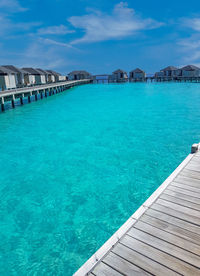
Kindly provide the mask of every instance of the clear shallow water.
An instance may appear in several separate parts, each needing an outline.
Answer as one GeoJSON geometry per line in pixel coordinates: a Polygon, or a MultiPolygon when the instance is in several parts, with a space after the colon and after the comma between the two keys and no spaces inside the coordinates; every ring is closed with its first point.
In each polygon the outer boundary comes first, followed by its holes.
{"type": "Polygon", "coordinates": [[[188,154],[192,143],[200,141],[200,86],[196,84],[160,84],[87,85],[78,87],[40,101],[0,114],[0,226],[0,275],[72,275],[125,221],[137,209],[188,154]]]}

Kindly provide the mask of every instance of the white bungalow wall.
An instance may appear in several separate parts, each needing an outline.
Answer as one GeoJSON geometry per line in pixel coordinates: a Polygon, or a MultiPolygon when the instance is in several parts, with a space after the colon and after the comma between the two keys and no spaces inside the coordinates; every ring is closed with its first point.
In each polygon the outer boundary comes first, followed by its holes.
{"type": "Polygon", "coordinates": [[[11,74],[9,75],[5,75],[6,90],[7,89],[16,88],[16,79],[15,75],[11,74]]]}
{"type": "Polygon", "coordinates": [[[59,77],[59,81],[65,81],[66,80],[66,76],[59,76],[58,79],[59,77]]]}
{"type": "Polygon", "coordinates": [[[35,75],[29,75],[29,84],[35,84],[36,82],[35,75]]]}
{"type": "Polygon", "coordinates": [[[46,83],[46,76],[44,75],[40,75],[41,79],[41,83],[44,84],[46,83]]]}

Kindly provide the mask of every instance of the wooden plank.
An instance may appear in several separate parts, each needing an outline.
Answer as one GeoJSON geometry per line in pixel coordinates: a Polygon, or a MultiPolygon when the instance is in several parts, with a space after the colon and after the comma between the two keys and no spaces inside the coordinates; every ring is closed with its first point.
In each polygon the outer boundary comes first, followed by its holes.
{"type": "Polygon", "coordinates": [[[171,185],[170,185],[166,188],[173,191],[174,191],[178,193],[187,195],[200,199],[200,195],[194,192],[188,190],[182,189],[178,187],[171,185]]]}
{"type": "Polygon", "coordinates": [[[183,206],[186,207],[194,209],[198,211],[200,211],[200,205],[189,201],[187,201],[182,198],[175,197],[167,194],[166,193],[162,193],[164,194],[161,194],[160,198],[164,200],[169,201],[173,203],[175,203],[183,206]]]}
{"type": "Polygon", "coordinates": [[[140,220],[134,226],[134,228],[136,228],[149,234],[165,241],[174,245],[178,246],[183,249],[191,252],[191,253],[199,255],[199,266],[200,264],[200,246],[197,244],[193,243],[178,236],[162,230],[158,228],[144,222],[140,220]]]}
{"type": "Polygon", "coordinates": [[[180,175],[174,179],[174,182],[176,182],[191,186],[195,187],[200,189],[200,178],[199,180],[197,179],[192,178],[188,177],[180,176],[180,175]]]}
{"type": "Polygon", "coordinates": [[[173,181],[170,185],[172,185],[178,187],[182,189],[188,190],[193,192],[196,193],[200,194],[200,189],[198,188],[197,188],[187,185],[177,182],[173,181]]]}
{"type": "Polygon", "coordinates": [[[191,210],[191,209],[174,203],[170,202],[160,199],[159,199],[155,202],[158,204],[165,206],[174,210],[174,212],[178,211],[183,213],[188,214],[192,217],[197,219],[197,220],[200,224],[200,212],[196,210],[191,210]]]}
{"type": "Polygon", "coordinates": [[[162,195],[166,194],[177,198],[185,200],[191,202],[195,203],[199,205],[200,205],[199,202],[200,204],[200,199],[193,197],[190,196],[182,193],[175,192],[169,189],[166,189],[163,193],[162,195]]]}
{"type": "Polygon", "coordinates": [[[146,214],[144,214],[141,218],[140,222],[141,221],[147,223],[162,230],[166,231],[170,233],[178,236],[182,238],[197,244],[200,246],[200,235],[197,234],[187,230],[175,225],[168,223],[168,220],[164,221],[157,218],[152,217],[146,214]]]}
{"type": "Polygon", "coordinates": [[[189,170],[188,171],[185,167],[180,173],[179,175],[182,176],[186,176],[197,179],[200,179],[200,173],[198,172],[193,171],[189,170]]]}
{"type": "Polygon", "coordinates": [[[138,276],[143,276],[152,275],[148,273],[140,268],[136,266],[124,259],[117,255],[112,252],[110,252],[102,261],[111,267],[112,267],[121,273],[128,276],[130,275],[131,276],[133,275],[138,276]]]}
{"type": "Polygon", "coordinates": [[[178,274],[169,269],[156,262],[156,261],[146,257],[124,245],[125,244],[118,243],[118,244],[112,251],[116,254],[127,260],[135,265],[148,272],[154,275],[160,276],[161,275],[176,275],[178,274]]]}
{"type": "Polygon", "coordinates": [[[168,254],[175,257],[192,265],[199,269],[200,267],[200,257],[177,246],[169,243],[156,237],[142,231],[133,227],[135,228],[131,228],[127,234],[133,237],[134,238],[139,240],[143,242],[168,254]]]}
{"type": "Polygon", "coordinates": [[[182,274],[193,275],[198,272],[198,269],[193,267],[192,265],[188,264],[183,261],[178,259],[147,244],[141,241],[137,240],[132,237],[128,235],[126,235],[120,242],[131,249],[133,248],[134,250],[143,255],[153,260],[154,260],[160,264],[178,273],[182,274]]]}
{"type": "Polygon", "coordinates": [[[121,276],[125,274],[122,274],[108,266],[109,265],[102,263],[104,262],[100,262],[94,269],[92,272],[93,273],[97,276],[121,276]]]}
{"type": "Polygon", "coordinates": [[[186,165],[185,169],[191,170],[194,171],[200,172],[200,165],[192,164],[188,163],[190,164],[186,165]]]}
{"type": "Polygon", "coordinates": [[[199,218],[194,217],[188,214],[182,213],[184,212],[175,211],[175,210],[170,208],[163,205],[158,204],[154,203],[151,207],[153,209],[167,214],[172,216],[186,221],[194,224],[200,226],[200,223],[199,218]]]}
{"type": "Polygon", "coordinates": [[[191,160],[192,162],[196,162],[200,163],[200,156],[194,156],[191,160]]]}
{"type": "Polygon", "coordinates": [[[190,232],[195,233],[199,235],[200,235],[200,227],[183,220],[165,213],[153,209],[149,209],[144,213],[147,215],[153,217],[160,219],[158,220],[166,221],[171,224],[177,226],[181,228],[189,231],[190,232]]]}

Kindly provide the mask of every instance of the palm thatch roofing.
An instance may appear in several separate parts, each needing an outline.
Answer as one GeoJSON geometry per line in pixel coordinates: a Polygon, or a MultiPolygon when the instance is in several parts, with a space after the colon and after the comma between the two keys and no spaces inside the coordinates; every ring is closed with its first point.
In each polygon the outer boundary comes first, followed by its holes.
{"type": "Polygon", "coordinates": [[[76,70],[71,72],[70,71],[69,75],[75,75],[79,74],[88,75],[92,75],[90,73],[84,70],[76,70]]]}
{"type": "Polygon", "coordinates": [[[22,70],[23,70],[27,73],[31,75],[41,75],[41,73],[35,69],[33,68],[22,68],[22,70]]]}
{"type": "Polygon", "coordinates": [[[117,69],[117,70],[113,72],[113,74],[122,73],[127,74],[127,72],[123,70],[119,69],[117,69]]]}
{"type": "Polygon", "coordinates": [[[52,70],[46,70],[47,72],[55,76],[61,76],[61,74],[52,70]]]}
{"type": "Polygon", "coordinates": [[[144,71],[139,68],[137,68],[131,71],[129,72],[132,73],[146,73],[144,71]]]}
{"type": "Polygon", "coordinates": [[[40,72],[41,75],[48,75],[49,73],[42,69],[38,68],[34,69],[37,70],[39,72],[40,72]]]}
{"type": "Polygon", "coordinates": [[[10,70],[14,73],[18,74],[19,73],[23,74],[26,72],[24,70],[16,67],[12,65],[3,65],[1,66],[10,70]]]}
{"type": "Polygon", "coordinates": [[[11,70],[3,66],[0,66],[0,75],[7,75],[14,74],[16,73],[11,70]]]}
{"type": "Polygon", "coordinates": [[[200,70],[200,68],[196,66],[192,65],[188,65],[183,67],[182,66],[181,70],[188,71],[193,71],[200,70]]]}
{"type": "Polygon", "coordinates": [[[173,66],[169,66],[165,68],[160,71],[173,71],[178,70],[178,68],[173,66]]]}

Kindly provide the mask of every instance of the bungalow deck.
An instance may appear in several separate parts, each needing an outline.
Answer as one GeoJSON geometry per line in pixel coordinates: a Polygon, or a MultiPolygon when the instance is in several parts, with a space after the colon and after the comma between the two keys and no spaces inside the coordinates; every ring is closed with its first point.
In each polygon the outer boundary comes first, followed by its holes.
{"type": "Polygon", "coordinates": [[[200,275],[200,151],[198,151],[198,144],[192,146],[192,152],[153,194],[103,246],[73,275],[75,276],[86,275],[95,276],[103,276],[142,275],[200,275]]]}

